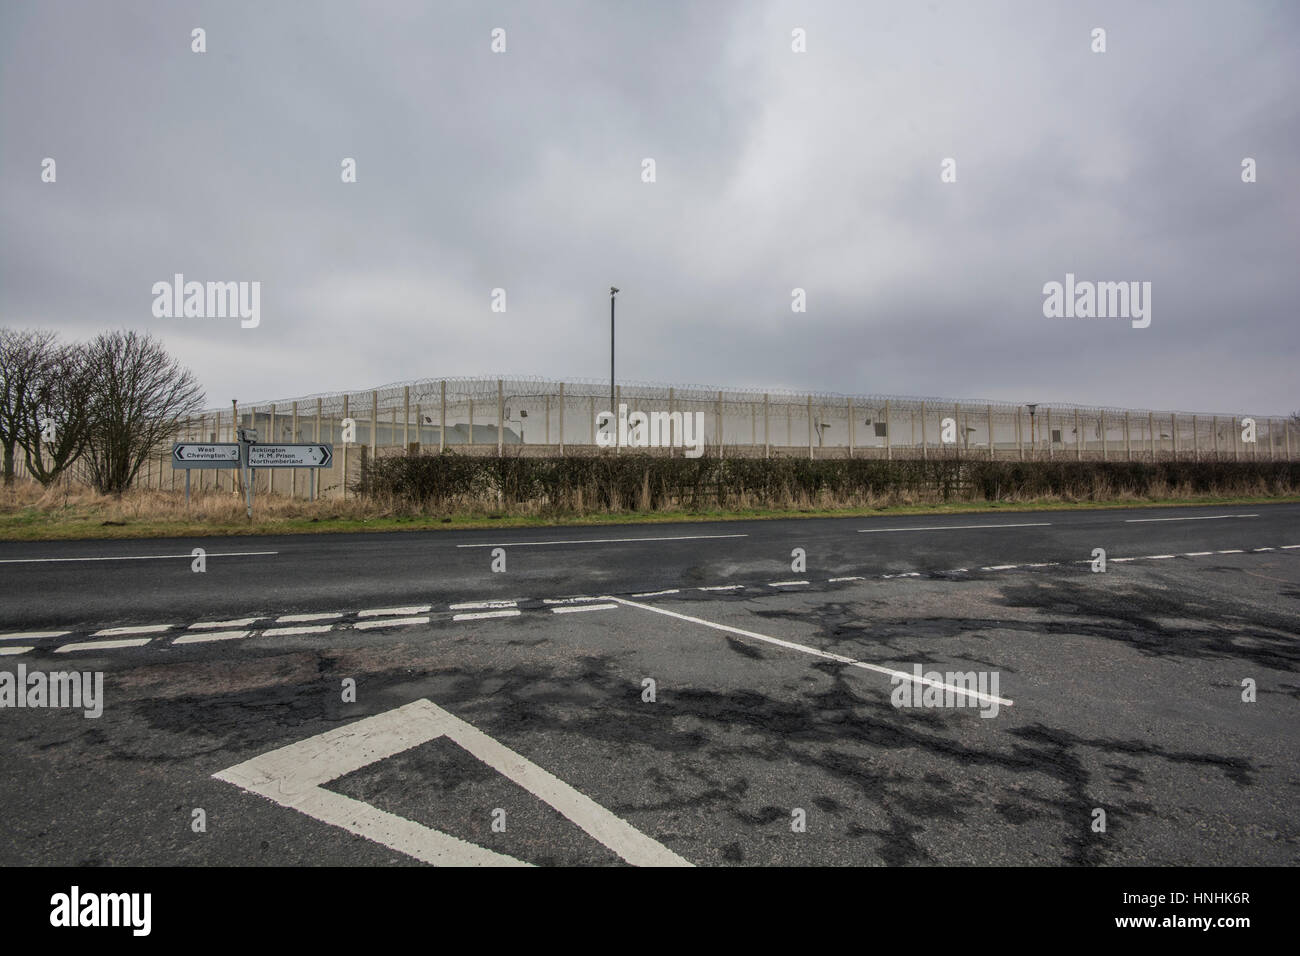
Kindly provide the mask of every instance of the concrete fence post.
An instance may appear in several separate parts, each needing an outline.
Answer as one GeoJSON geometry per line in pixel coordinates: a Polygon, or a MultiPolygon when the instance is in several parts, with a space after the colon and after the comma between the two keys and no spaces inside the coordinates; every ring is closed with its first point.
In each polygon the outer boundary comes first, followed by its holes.
{"type": "Polygon", "coordinates": [[[596,443],[595,437],[596,433],[595,416],[596,418],[596,407],[594,396],[590,398],[590,433],[589,444],[595,447],[596,443]]]}
{"type": "MultiPolygon", "coordinates": [[[[343,440],[342,445],[341,467],[342,466],[340,487],[342,500],[346,500],[347,495],[346,482],[348,473],[347,470],[348,462],[347,457],[348,443],[343,440]]],[[[349,419],[349,396],[346,392],[343,397],[342,414],[342,419],[349,419]]]]}
{"type": "Polygon", "coordinates": [[[439,452],[441,453],[445,450],[446,414],[447,409],[446,394],[446,381],[442,380],[440,384],[440,394],[441,398],[440,411],[439,452]]]}
{"type": "Polygon", "coordinates": [[[926,422],[926,404],[923,400],[920,404],[920,424],[921,454],[922,460],[928,459],[928,446],[926,422]]]}
{"type": "Polygon", "coordinates": [[[404,386],[403,419],[403,442],[404,454],[410,455],[410,386],[404,386]]]}
{"type": "Polygon", "coordinates": [[[1074,408],[1074,430],[1076,437],[1076,460],[1081,462],[1083,455],[1083,435],[1081,429],[1081,418],[1079,408],[1074,408]]]}
{"type": "Polygon", "coordinates": [[[675,457],[675,443],[679,437],[672,421],[672,415],[675,410],[675,389],[670,386],[669,391],[669,457],[675,457]]]}
{"type": "Polygon", "coordinates": [[[1104,408],[1099,414],[1099,430],[1101,435],[1102,461],[1108,461],[1108,438],[1104,408]]]}
{"type": "Polygon", "coordinates": [[[565,453],[565,435],[564,431],[565,419],[565,384],[560,381],[558,400],[559,405],[558,426],[559,453],[562,458],[565,453]]]}
{"type": "Polygon", "coordinates": [[[854,458],[855,442],[855,424],[853,398],[849,397],[846,401],[848,422],[848,432],[849,454],[850,459],[854,458]]]}
{"type": "Polygon", "coordinates": [[[763,397],[764,423],[764,459],[769,458],[770,452],[770,417],[769,394],[765,393],[763,397]]]}
{"type": "Polygon", "coordinates": [[[891,411],[891,404],[889,400],[885,401],[885,417],[886,431],[885,440],[886,460],[892,460],[892,434],[891,411]]]}
{"type": "Polygon", "coordinates": [[[1025,460],[1025,451],[1023,437],[1023,413],[1020,406],[1016,407],[1016,438],[1019,460],[1025,460]]]}
{"type": "Polygon", "coordinates": [[[807,397],[807,427],[808,451],[810,460],[814,459],[813,429],[812,397],[809,393],[807,397]]]}
{"type": "Polygon", "coordinates": [[[504,404],[503,381],[499,379],[497,380],[498,390],[498,402],[497,455],[499,458],[503,456],[504,436],[504,404]]]}
{"type": "Polygon", "coordinates": [[[1148,412],[1148,435],[1152,462],[1156,461],[1156,437],[1154,425],[1154,416],[1153,412],[1148,412]]]}
{"type": "Polygon", "coordinates": [[[723,393],[720,389],[717,393],[716,406],[716,418],[717,430],[718,452],[720,458],[723,454],[724,444],[722,402],[723,404],[723,393]]]}
{"type": "Polygon", "coordinates": [[[370,460],[373,461],[377,452],[377,444],[378,422],[377,418],[378,408],[378,401],[377,390],[372,390],[371,397],[371,415],[370,456],[370,460]]]}

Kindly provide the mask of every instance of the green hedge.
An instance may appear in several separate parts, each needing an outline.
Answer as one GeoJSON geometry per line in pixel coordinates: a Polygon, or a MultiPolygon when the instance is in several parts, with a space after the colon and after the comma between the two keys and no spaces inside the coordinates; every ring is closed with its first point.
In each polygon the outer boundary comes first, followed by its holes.
{"type": "Polygon", "coordinates": [[[837,503],[890,496],[945,500],[1002,500],[1052,496],[1082,500],[1177,491],[1195,494],[1292,493],[1300,486],[1300,462],[1090,462],[1068,461],[1010,462],[949,459],[915,460],[829,459],[671,458],[638,454],[554,458],[466,456],[449,451],[438,454],[385,457],[369,462],[356,490],[363,495],[434,508],[474,502],[487,507],[531,504],[560,509],[657,510],[672,506],[690,509],[737,506],[778,507],[794,502],[837,503]]]}

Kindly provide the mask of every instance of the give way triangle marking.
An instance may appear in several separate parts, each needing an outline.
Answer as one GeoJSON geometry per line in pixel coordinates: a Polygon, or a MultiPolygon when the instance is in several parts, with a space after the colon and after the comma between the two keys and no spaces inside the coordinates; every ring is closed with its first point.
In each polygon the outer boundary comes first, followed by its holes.
{"type": "Polygon", "coordinates": [[[396,709],[337,728],[262,755],[216,773],[213,777],[430,864],[449,866],[519,866],[525,863],[329,790],[323,785],[365,766],[444,736],[546,803],[630,864],[645,866],[692,866],[686,861],[545,770],[425,698],[396,709]]]}

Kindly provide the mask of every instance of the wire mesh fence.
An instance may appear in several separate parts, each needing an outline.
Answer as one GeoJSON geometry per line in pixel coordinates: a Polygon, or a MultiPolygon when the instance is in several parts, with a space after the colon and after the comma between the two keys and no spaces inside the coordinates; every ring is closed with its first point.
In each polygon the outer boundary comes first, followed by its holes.
{"type": "MultiPolygon", "coordinates": [[[[175,438],[186,441],[234,441],[237,428],[256,428],[261,443],[334,442],[334,465],[321,471],[314,492],[340,494],[345,473],[352,482],[365,461],[378,455],[452,451],[464,454],[551,456],[636,453],[778,457],[903,459],[953,456],[1007,460],[1290,460],[1300,453],[1300,431],[1292,418],[1048,404],[1026,405],[972,400],[735,389],[628,382],[616,386],[612,400],[609,382],[508,378],[446,378],[397,383],[366,391],[338,392],[214,409],[186,421],[175,438]],[[601,414],[611,411],[626,427],[601,429],[601,414]]],[[[308,494],[310,478],[305,470],[263,470],[257,479],[260,490],[308,494]]],[[[143,470],[138,482],[153,487],[177,487],[166,453],[143,470]]],[[[210,470],[193,475],[201,487],[229,486],[235,475],[210,470]]]]}

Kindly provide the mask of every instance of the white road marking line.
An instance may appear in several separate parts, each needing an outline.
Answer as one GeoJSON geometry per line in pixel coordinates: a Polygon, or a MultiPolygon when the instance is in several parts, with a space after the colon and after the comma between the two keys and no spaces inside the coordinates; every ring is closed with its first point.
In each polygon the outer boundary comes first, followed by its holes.
{"type": "Polygon", "coordinates": [[[680,593],[680,589],[667,589],[653,592],[645,592],[631,595],[634,597],[649,597],[680,593]]]}
{"type": "Polygon", "coordinates": [[[200,622],[189,625],[188,630],[240,628],[249,626],[261,618],[255,617],[215,622],[200,622]]]}
{"type": "Polygon", "coordinates": [[[357,613],[358,618],[385,616],[407,616],[425,614],[431,610],[431,605],[362,610],[357,613]]]}
{"type": "Polygon", "coordinates": [[[455,614],[453,620],[456,621],[465,621],[518,616],[522,613],[517,609],[508,609],[504,610],[488,611],[484,612],[455,614]]]}
{"type": "Polygon", "coordinates": [[[1241,549],[1230,549],[1228,550],[1220,550],[1215,553],[1219,554],[1239,554],[1245,552],[1241,549]]]}
{"type": "Polygon", "coordinates": [[[874,533],[920,531],[978,529],[1035,527],[1050,526],[1051,523],[1018,523],[1016,524],[994,524],[972,525],[920,527],[914,528],[909,527],[876,529],[861,529],[857,533],[874,533]]]}
{"type": "Polygon", "coordinates": [[[981,568],[981,570],[990,571],[996,571],[1012,569],[1019,567],[1020,565],[1010,564],[1008,565],[986,566],[981,568]]]}
{"type": "Polygon", "coordinates": [[[181,635],[170,642],[175,645],[193,644],[220,641],[240,639],[248,637],[252,632],[248,630],[234,630],[230,631],[215,631],[181,635]]]}
{"type": "Polygon", "coordinates": [[[453,611],[481,609],[504,608],[512,608],[517,606],[518,601],[514,600],[497,600],[493,601],[470,602],[454,604],[449,605],[449,609],[453,611]]]}
{"type": "Polygon", "coordinates": [[[276,624],[301,623],[314,621],[335,620],[343,617],[343,612],[332,612],[328,613],[312,613],[283,615],[275,619],[276,624]]]}
{"type": "Polygon", "coordinates": [[[696,590],[708,592],[714,592],[738,590],[743,589],[745,585],[724,585],[722,586],[704,586],[696,588],[696,590]]]}
{"type": "Polygon", "coordinates": [[[901,573],[889,574],[880,575],[882,579],[907,578],[921,577],[920,573],[916,572],[905,572],[901,573]]]}
{"type": "Polygon", "coordinates": [[[572,540],[504,542],[492,544],[458,544],[456,548],[482,548],[584,544],[698,540],[736,538],[748,537],[748,534],[722,534],[714,535],[666,536],[630,538],[602,539],[576,539],[572,540]]]}
{"type": "Polygon", "coordinates": [[[355,623],[354,629],[359,630],[398,626],[404,626],[429,623],[430,616],[418,616],[416,617],[389,618],[355,623]]]}
{"type": "Polygon", "coordinates": [[[1279,546],[1283,549],[1295,549],[1300,548],[1300,545],[1289,545],[1285,546],[1279,546]]]}
{"type": "MultiPolygon", "coordinates": [[[[0,559],[0,564],[17,563],[93,562],[98,561],[133,560],[192,559],[192,553],[177,555],[152,555],[56,558],[6,559],[0,559]]],[[[257,552],[207,552],[207,557],[244,556],[277,555],[277,551],[261,551],[257,552]]]]}
{"type": "Polygon", "coordinates": [[[1253,548],[1252,551],[1255,552],[1270,552],[1276,549],[1269,547],[1253,548]]]}
{"type": "MultiPolygon", "coordinates": [[[[1130,562],[1139,559],[1132,557],[1121,557],[1119,558],[1112,558],[1108,559],[1111,563],[1130,562]]],[[[1087,563],[1092,563],[1090,562],[1084,562],[1087,563]]]]}
{"type": "Polygon", "coordinates": [[[793,642],[675,612],[670,610],[614,597],[613,601],[696,624],[745,637],[878,673],[948,690],[989,703],[1012,706],[1013,701],[925,678],[918,679],[915,675],[850,658],[793,642]]]}
{"type": "Polygon", "coordinates": [[[654,866],[690,864],[547,771],[424,698],[404,706],[272,751],[213,775],[213,777],[413,857],[437,865],[518,865],[522,862],[325,789],[323,785],[346,774],[445,735],[476,758],[535,795],[629,863],[654,866]]]}
{"type": "Polygon", "coordinates": [[[833,583],[849,581],[865,580],[865,577],[859,576],[851,576],[849,577],[844,577],[828,579],[828,583],[833,583]]]}
{"type": "Polygon", "coordinates": [[[167,624],[157,625],[132,626],[108,628],[99,630],[90,635],[95,637],[104,636],[111,636],[160,633],[171,629],[173,625],[167,624]]]}
{"type": "Polygon", "coordinates": [[[767,586],[772,587],[778,587],[801,586],[808,585],[811,583],[807,580],[789,580],[791,581],[769,582],[767,586]]]}
{"type": "Polygon", "coordinates": [[[1144,556],[1140,559],[1150,560],[1169,559],[1177,558],[1177,555],[1171,554],[1162,554],[1158,555],[1152,555],[1144,556]]]}
{"type": "Polygon", "coordinates": [[[1203,552],[1192,552],[1184,553],[1183,557],[1184,556],[1190,557],[1207,556],[1215,553],[1211,551],[1205,551],[1203,552]]]}
{"type": "Polygon", "coordinates": [[[1041,568],[1046,567],[1059,566],[1060,562],[1047,562],[1045,563],[1033,563],[1024,565],[1024,567],[1033,568],[1041,568]]]}
{"type": "Polygon", "coordinates": [[[69,629],[59,631],[39,631],[17,632],[0,635],[0,640],[26,640],[59,637],[72,633],[69,629]]]}
{"type": "Polygon", "coordinates": [[[15,655],[24,654],[35,649],[31,646],[7,646],[5,647],[0,647],[0,656],[15,655]]]}
{"type": "Polygon", "coordinates": [[[551,607],[552,613],[559,614],[604,610],[613,609],[617,609],[618,605],[613,603],[602,603],[598,604],[592,604],[569,606],[563,606],[551,607]]]}
{"type": "Polygon", "coordinates": [[[556,599],[543,599],[543,603],[550,605],[559,605],[576,604],[586,602],[599,600],[597,597],[579,596],[575,597],[556,599]]]}
{"type": "Polygon", "coordinates": [[[63,645],[55,649],[55,653],[69,653],[79,651],[136,647],[150,643],[151,638],[133,639],[76,643],[63,645]]]}
{"type": "Polygon", "coordinates": [[[1125,523],[1143,523],[1177,521],[1198,520],[1214,520],[1238,518],[1255,518],[1260,516],[1257,514],[1234,514],[1230,515],[1206,516],[1177,517],[1148,519],[1125,519],[1125,523]]]}
{"type": "Polygon", "coordinates": [[[966,568],[956,568],[951,570],[939,573],[968,573],[970,569],[966,568]]]}
{"type": "Polygon", "coordinates": [[[287,627],[262,629],[260,637],[280,636],[296,636],[310,634],[326,633],[333,630],[332,625],[315,626],[287,627]]]}

